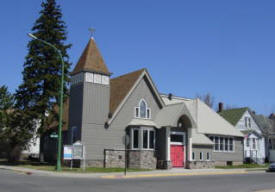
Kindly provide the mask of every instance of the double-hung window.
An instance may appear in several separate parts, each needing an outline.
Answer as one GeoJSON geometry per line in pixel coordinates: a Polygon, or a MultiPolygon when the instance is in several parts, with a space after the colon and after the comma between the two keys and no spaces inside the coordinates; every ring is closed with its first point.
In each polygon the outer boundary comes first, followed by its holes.
{"type": "Polygon", "coordinates": [[[132,144],[133,142],[132,147],[134,149],[138,149],[139,147],[139,129],[138,128],[134,128],[132,131],[132,144]]]}
{"type": "Polygon", "coordinates": [[[214,137],[210,137],[210,138],[214,143],[214,147],[213,147],[215,152],[230,152],[234,151],[234,142],[233,138],[229,137],[226,137],[216,136],[214,137]]]}
{"type": "Polygon", "coordinates": [[[234,147],[233,138],[229,138],[229,151],[234,151],[234,147]]]}
{"type": "Polygon", "coordinates": [[[247,138],[246,141],[246,146],[249,147],[250,145],[250,138],[247,138]]]}
{"type": "Polygon", "coordinates": [[[256,149],[256,138],[253,138],[252,140],[253,144],[252,142],[253,148],[254,149],[256,149]]]}

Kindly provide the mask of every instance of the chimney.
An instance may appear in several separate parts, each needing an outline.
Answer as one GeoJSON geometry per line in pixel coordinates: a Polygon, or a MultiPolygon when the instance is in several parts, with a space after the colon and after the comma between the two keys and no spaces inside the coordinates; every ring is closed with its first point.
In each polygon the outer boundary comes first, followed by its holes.
{"type": "Polygon", "coordinates": [[[168,99],[171,100],[172,100],[172,95],[173,97],[172,93],[169,93],[168,95],[168,99]]]}
{"type": "Polygon", "coordinates": [[[218,111],[219,113],[223,111],[223,103],[221,102],[219,102],[218,107],[218,111]]]}

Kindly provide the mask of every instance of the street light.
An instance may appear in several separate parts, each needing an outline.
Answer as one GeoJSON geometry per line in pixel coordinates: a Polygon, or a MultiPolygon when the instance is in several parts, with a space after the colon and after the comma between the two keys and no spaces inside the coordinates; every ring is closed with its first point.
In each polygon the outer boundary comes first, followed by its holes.
{"type": "Polygon", "coordinates": [[[30,33],[28,33],[28,36],[35,40],[37,40],[53,48],[58,54],[60,58],[62,66],[61,67],[62,72],[61,73],[61,80],[59,98],[60,98],[59,103],[59,117],[58,134],[58,143],[57,160],[56,169],[57,171],[61,171],[61,153],[62,135],[62,126],[63,108],[63,91],[64,73],[64,63],[62,55],[60,50],[58,50],[55,46],[50,43],[38,38],[34,35],[30,33]]]}

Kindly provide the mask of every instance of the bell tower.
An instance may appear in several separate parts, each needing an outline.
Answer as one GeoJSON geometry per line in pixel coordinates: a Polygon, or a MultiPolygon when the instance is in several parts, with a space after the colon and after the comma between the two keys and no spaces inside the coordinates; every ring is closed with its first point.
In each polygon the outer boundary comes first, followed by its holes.
{"type": "Polygon", "coordinates": [[[93,37],[91,37],[82,54],[71,75],[70,97],[69,112],[69,127],[70,143],[81,140],[83,143],[85,136],[85,130],[100,126],[104,127],[105,122],[108,117],[109,110],[110,94],[110,73],[96,45],[95,41],[93,37]]]}

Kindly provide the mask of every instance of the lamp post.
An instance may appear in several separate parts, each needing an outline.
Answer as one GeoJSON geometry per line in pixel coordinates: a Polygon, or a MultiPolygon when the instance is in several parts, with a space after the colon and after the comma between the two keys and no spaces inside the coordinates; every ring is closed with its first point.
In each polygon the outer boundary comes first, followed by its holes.
{"type": "Polygon", "coordinates": [[[56,169],[57,171],[61,171],[61,156],[62,138],[62,126],[63,108],[63,92],[64,74],[64,63],[62,55],[60,50],[58,50],[55,46],[48,42],[38,38],[34,35],[30,33],[28,33],[28,36],[45,44],[53,48],[58,54],[60,58],[62,66],[61,67],[61,81],[59,93],[59,117],[58,134],[58,143],[57,160],[56,169]]]}

